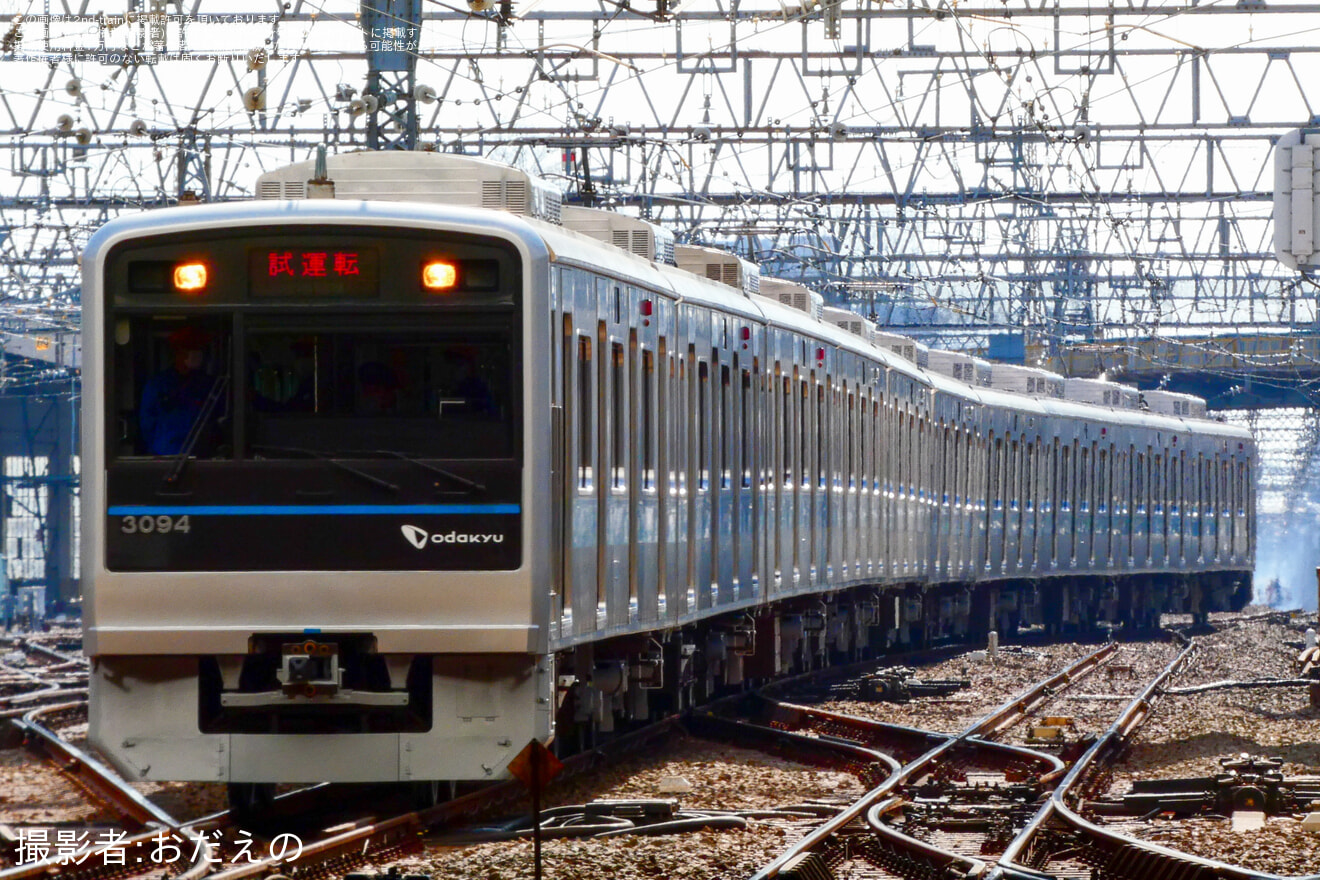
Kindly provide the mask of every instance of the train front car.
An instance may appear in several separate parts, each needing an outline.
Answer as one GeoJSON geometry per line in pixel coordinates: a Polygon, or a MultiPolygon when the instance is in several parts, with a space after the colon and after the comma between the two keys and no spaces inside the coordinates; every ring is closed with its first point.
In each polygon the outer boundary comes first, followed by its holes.
{"type": "Polygon", "coordinates": [[[544,246],[509,214],[401,204],[310,200],[161,210],[110,223],[93,238],[84,256],[83,562],[87,652],[92,658],[90,737],[129,778],[230,781],[235,799],[262,797],[274,782],[486,779],[504,776],[506,764],[529,739],[550,736],[553,674],[546,659],[545,596],[531,585],[549,582],[547,521],[548,444],[528,441],[525,413],[548,408],[547,371],[529,363],[529,316],[547,314],[544,246]]]}

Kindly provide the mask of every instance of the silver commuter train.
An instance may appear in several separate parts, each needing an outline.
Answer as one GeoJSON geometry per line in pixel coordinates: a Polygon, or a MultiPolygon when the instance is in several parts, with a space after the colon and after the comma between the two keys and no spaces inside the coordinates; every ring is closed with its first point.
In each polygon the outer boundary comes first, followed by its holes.
{"type": "Polygon", "coordinates": [[[130,778],[226,780],[236,806],[259,804],[275,782],[406,780],[434,798],[437,780],[494,779],[531,737],[579,748],[617,724],[683,708],[714,689],[880,650],[1032,623],[1084,630],[1102,619],[1145,625],[1162,612],[1238,608],[1249,598],[1254,542],[1254,447],[1249,432],[1218,423],[976,387],[929,371],[858,335],[755,292],[755,268],[727,256],[683,252],[708,278],[667,265],[664,233],[585,212],[575,219],[585,235],[554,225],[555,195],[509,168],[436,154],[353,154],[330,159],[328,181],[305,162],[261,179],[258,202],[158,210],[106,224],[84,251],[83,565],[87,652],[93,659],[90,738],[130,778]],[[158,417],[182,396],[182,416],[158,417]]]}

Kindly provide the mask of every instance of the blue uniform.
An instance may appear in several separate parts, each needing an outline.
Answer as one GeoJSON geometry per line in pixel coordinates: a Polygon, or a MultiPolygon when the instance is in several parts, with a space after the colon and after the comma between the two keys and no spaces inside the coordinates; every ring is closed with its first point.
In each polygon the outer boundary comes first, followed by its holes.
{"type": "Polygon", "coordinates": [[[188,435],[202,408],[213,383],[212,379],[197,369],[182,375],[174,370],[167,370],[151,378],[144,387],[139,415],[140,430],[149,454],[158,455],[173,455],[181,452],[188,435]]]}

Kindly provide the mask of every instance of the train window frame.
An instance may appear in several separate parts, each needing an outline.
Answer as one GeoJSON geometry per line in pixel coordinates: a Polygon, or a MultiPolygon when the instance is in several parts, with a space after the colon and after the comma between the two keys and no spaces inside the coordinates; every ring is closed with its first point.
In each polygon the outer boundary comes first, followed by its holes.
{"type": "Polygon", "coordinates": [[[577,487],[580,492],[589,493],[594,487],[594,442],[595,432],[593,374],[593,340],[589,335],[578,332],[577,339],[576,393],[578,409],[577,432],[578,436],[577,487]]]}
{"type": "Polygon", "coordinates": [[[1066,442],[1062,442],[1059,448],[1057,468],[1058,476],[1055,488],[1058,501],[1057,509],[1060,514],[1071,514],[1072,508],[1071,487],[1072,451],[1070,445],[1066,442]]]}
{"type": "Polygon", "coordinates": [[[656,478],[659,438],[660,431],[656,430],[658,406],[658,385],[655,365],[656,355],[651,349],[641,346],[641,402],[639,436],[642,454],[641,473],[641,491],[650,493],[656,491],[656,478]]]}
{"type": "Polygon", "coordinates": [[[720,436],[718,440],[719,459],[718,464],[718,485],[721,490],[732,489],[732,464],[734,439],[731,434],[730,427],[733,389],[731,383],[731,366],[719,362],[719,354],[717,350],[712,356],[712,362],[719,365],[720,387],[717,404],[719,410],[718,421],[720,428],[720,436]]]}
{"type": "Polygon", "coordinates": [[[793,378],[786,373],[779,375],[780,381],[778,391],[780,400],[778,405],[781,424],[779,433],[782,464],[780,477],[776,482],[782,489],[791,489],[793,485],[793,452],[791,446],[794,424],[792,412],[792,396],[793,378]]]}
{"type": "MultiPolygon", "coordinates": [[[[797,423],[797,442],[796,446],[797,458],[795,474],[795,483],[801,489],[806,490],[810,488],[810,479],[808,469],[809,440],[808,429],[809,400],[808,379],[799,375],[798,380],[798,391],[796,407],[797,423]]],[[[812,375],[814,382],[814,371],[812,375]]]]}
{"type": "Polygon", "coordinates": [[[695,379],[697,387],[696,404],[697,425],[696,448],[696,491],[700,494],[704,494],[710,489],[711,471],[711,439],[709,432],[711,426],[710,409],[712,402],[712,395],[710,389],[710,364],[705,358],[698,358],[696,362],[695,379]]]}
{"type": "Polygon", "coordinates": [[[1083,444],[1078,449],[1079,458],[1077,463],[1078,473],[1077,497],[1079,513],[1089,515],[1092,510],[1091,500],[1092,484],[1092,464],[1091,447],[1083,444]]]}
{"type": "Polygon", "coordinates": [[[827,405],[830,377],[827,373],[823,382],[815,381],[815,408],[813,416],[813,459],[815,475],[815,487],[817,491],[829,491],[829,476],[828,472],[829,462],[827,405]]]}
{"type": "Polygon", "coordinates": [[[754,458],[751,438],[754,422],[752,411],[755,403],[753,390],[756,385],[753,380],[753,372],[743,368],[739,370],[740,377],[738,442],[739,448],[740,488],[750,490],[753,486],[753,470],[754,458]]]}
{"type": "Polygon", "coordinates": [[[622,342],[610,339],[610,362],[607,397],[609,406],[608,425],[610,436],[609,453],[610,487],[613,492],[625,492],[628,486],[628,466],[629,450],[626,426],[628,420],[623,417],[626,408],[632,404],[627,393],[628,373],[626,366],[625,346],[622,342]]]}

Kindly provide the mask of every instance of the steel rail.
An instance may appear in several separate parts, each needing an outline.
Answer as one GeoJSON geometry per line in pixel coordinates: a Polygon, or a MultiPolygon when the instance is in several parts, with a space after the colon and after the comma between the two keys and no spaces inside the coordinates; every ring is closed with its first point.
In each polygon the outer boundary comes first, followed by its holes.
{"type": "Polygon", "coordinates": [[[68,688],[57,687],[53,689],[46,689],[18,695],[0,700],[0,706],[8,705],[8,708],[0,708],[0,720],[9,719],[18,719],[30,712],[33,708],[31,704],[43,703],[49,700],[73,698],[67,705],[81,705],[86,703],[88,692],[87,688],[68,688]]]}
{"type": "Polygon", "coordinates": [[[26,712],[22,718],[9,720],[24,734],[24,745],[31,750],[40,753],[58,768],[60,772],[98,801],[137,827],[159,826],[177,828],[180,824],[171,816],[131,787],[114,772],[37,721],[44,714],[84,707],[86,702],[74,701],[39,707],[26,712]]]}
{"type": "Polygon", "coordinates": [[[835,738],[814,737],[770,726],[706,713],[690,718],[687,725],[696,736],[712,734],[727,741],[735,741],[740,745],[766,750],[777,745],[786,744],[792,747],[798,760],[807,755],[825,762],[831,757],[843,756],[864,772],[866,768],[883,765],[891,775],[901,769],[901,763],[889,755],[863,744],[835,738]]]}
{"type": "Polygon", "coordinates": [[[22,693],[0,698],[0,703],[7,703],[20,696],[26,696],[34,694],[48,693],[58,690],[62,686],[32,671],[14,666],[0,661],[0,670],[13,674],[18,677],[34,683],[40,687],[22,693]]]}
{"type": "MultiPolygon", "coordinates": [[[[484,787],[477,791],[427,809],[406,813],[384,821],[345,831],[332,837],[306,844],[296,860],[300,875],[309,871],[309,860],[318,867],[329,861],[358,862],[369,856],[379,856],[390,851],[402,851],[419,843],[421,834],[430,828],[449,823],[461,816],[481,812],[499,803],[520,798],[526,792],[515,779],[484,787]]],[[[643,746],[658,736],[670,733],[678,728],[679,718],[673,716],[612,741],[608,746],[574,755],[564,761],[564,774],[571,776],[587,771],[598,762],[643,746]]],[[[201,874],[209,880],[244,880],[251,877],[262,877],[290,863],[287,859],[272,857],[217,872],[201,874]]]]}
{"type": "Polygon", "coordinates": [[[778,876],[781,869],[792,859],[821,847],[834,835],[855,819],[863,816],[871,827],[880,824],[881,807],[893,808],[891,794],[950,751],[976,737],[992,735],[1010,726],[1052,695],[1057,689],[1109,659],[1117,650],[1117,644],[1111,642],[1007,701],[957,735],[951,736],[904,766],[835,817],[823,823],[754,875],[751,880],[768,880],[778,876]]]}
{"type": "MultiPolygon", "coordinates": [[[[308,844],[299,855],[297,866],[305,871],[309,860],[322,862],[338,858],[359,860],[362,856],[401,846],[427,828],[451,822],[461,816],[481,812],[500,802],[520,798],[525,792],[515,780],[487,787],[420,812],[403,814],[392,819],[346,831],[332,838],[308,844]]],[[[227,811],[179,824],[162,812],[139,824],[152,827],[107,845],[87,847],[69,856],[30,862],[0,871],[0,880],[37,880],[57,875],[66,870],[75,871],[82,878],[95,875],[96,867],[87,861],[99,862],[101,868],[123,874],[122,864],[108,865],[105,856],[113,852],[129,852],[158,842],[164,830],[195,841],[206,839],[199,832],[225,827],[233,821],[227,811]]],[[[601,760],[644,746],[656,737],[676,730],[679,718],[672,717],[612,741],[610,745],[565,759],[565,777],[584,772],[601,760]]],[[[76,749],[30,717],[13,723],[60,756],[76,749]]],[[[228,878],[263,875],[287,862],[273,857],[215,873],[228,878]]],[[[211,874],[211,850],[208,845],[175,880],[198,880],[211,874]]],[[[291,804],[324,787],[324,783],[279,796],[275,802],[291,804]]],[[[105,776],[106,785],[114,785],[114,773],[91,759],[80,767],[97,767],[105,776]]],[[[70,703],[29,711],[29,715],[75,707],[81,703],[70,703]]],[[[157,871],[161,867],[144,859],[139,862],[157,871]]],[[[147,801],[147,809],[157,809],[147,801]]]]}
{"type": "MultiPolygon", "coordinates": [[[[924,743],[942,742],[956,735],[841,714],[793,704],[781,704],[781,707],[790,708],[800,716],[797,720],[819,720],[837,728],[850,728],[860,736],[868,736],[878,732],[885,736],[900,737],[924,743]]],[[[1054,755],[1024,746],[972,737],[967,741],[979,748],[1045,764],[1048,768],[1039,778],[1042,783],[1047,783],[1062,776],[1066,770],[1064,762],[1054,755]]]]}
{"type": "MultiPolygon", "coordinates": [[[[21,641],[20,646],[24,651],[29,651],[40,654],[50,659],[56,660],[60,665],[66,665],[77,668],[86,668],[89,664],[86,658],[59,651],[33,639],[29,638],[21,641]]],[[[46,667],[50,669],[55,667],[46,667]]]]}
{"type": "MultiPolygon", "coordinates": [[[[309,860],[319,863],[340,858],[357,860],[385,849],[401,849],[429,828],[450,823],[462,816],[475,814],[489,809],[496,804],[522,798],[526,792],[519,782],[512,780],[492,785],[433,807],[341,833],[333,838],[308,844],[298,858],[297,865],[301,872],[307,871],[309,860]]],[[[600,762],[645,746],[656,738],[680,730],[682,721],[679,716],[673,716],[614,740],[605,746],[572,756],[564,760],[564,775],[569,777],[585,772],[600,762]]],[[[896,771],[899,765],[889,757],[867,748],[845,743],[834,743],[774,730],[773,735],[794,738],[799,748],[825,748],[849,756],[860,763],[890,765],[896,771]]],[[[278,870],[284,863],[280,858],[271,858],[206,875],[207,880],[244,880],[278,870]]],[[[688,719],[693,726],[735,724],[712,714],[705,714],[688,719]]],[[[740,728],[742,734],[765,734],[769,729],[754,730],[755,724],[740,728]]],[[[10,880],[1,873],[0,880],[10,880]]],[[[726,700],[740,699],[739,695],[726,700]]]]}
{"type": "Polygon", "coordinates": [[[893,796],[871,807],[867,813],[866,820],[872,833],[890,842],[895,848],[917,853],[919,858],[938,866],[939,870],[946,872],[957,871],[953,876],[963,878],[973,878],[982,877],[988,869],[988,863],[977,858],[943,850],[931,844],[900,832],[883,821],[882,817],[902,806],[904,799],[900,796],[893,796]]]}
{"type": "MultiPolygon", "coordinates": [[[[25,863],[10,869],[0,870],[0,880],[34,880],[58,875],[65,866],[71,862],[77,866],[76,873],[80,880],[89,880],[96,875],[97,866],[83,867],[89,859],[96,859],[102,868],[113,871],[115,877],[123,873],[124,865],[108,865],[105,859],[107,853],[147,847],[159,841],[163,829],[154,828],[127,836],[112,843],[90,845],[68,857],[52,858],[25,863]]],[[[228,810],[200,817],[182,824],[180,830],[203,832],[223,828],[233,824],[228,810]]],[[[295,804],[313,792],[326,787],[326,782],[278,795],[274,804],[289,806],[292,813],[301,812],[295,804]]],[[[200,860],[175,880],[195,880],[205,874],[207,866],[206,861],[200,860]]],[[[152,865],[151,871],[158,870],[153,863],[144,859],[133,864],[152,865]]]]}
{"type": "Polygon", "coordinates": [[[0,880],[26,880],[58,874],[62,868],[72,863],[79,866],[93,855],[99,855],[102,867],[106,867],[105,853],[125,851],[127,846],[142,847],[159,840],[162,833],[170,831],[194,843],[189,865],[175,880],[199,880],[210,863],[213,849],[204,836],[180,824],[169,814],[151,802],[114,772],[36,720],[42,715],[85,706],[85,700],[43,706],[30,710],[21,718],[8,719],[22,733],[25,747],[40,753],[78,787],[134,825],[146,830],[130,838],[126,838],[97,849],[93,846],[65,856],[36,861],[0,871],[0,880]]]}
{"type": "Polygon", "coordinates": [[[1158,868],[1175,868],[1182,870],[1176,876],[1191,880],[1320,880],[1320,874],[1313,874],[1300,878],[1255,871],[1215,860],[1178,851],[1101,827],[1084,818],[1067,803],[1067,797],[1102,755],[1120,746],[1150,715],[1166,681],[1188,664],[1200,646],[1189,640],[1184,648],[1141,693],[1137,695],[1108,729],[1077,761],[1030,821],[1008,845],[988,880],[1041,880],[1049,875],[1021,863],[1032,841],[1050,819],[1057,818],[1091,838],[1106,842],[1111,850],[1124,853],[1130,861],[1128,868],[1145,863],[1145,870],[1133,877],[1167,876],[1158,868]]]}

